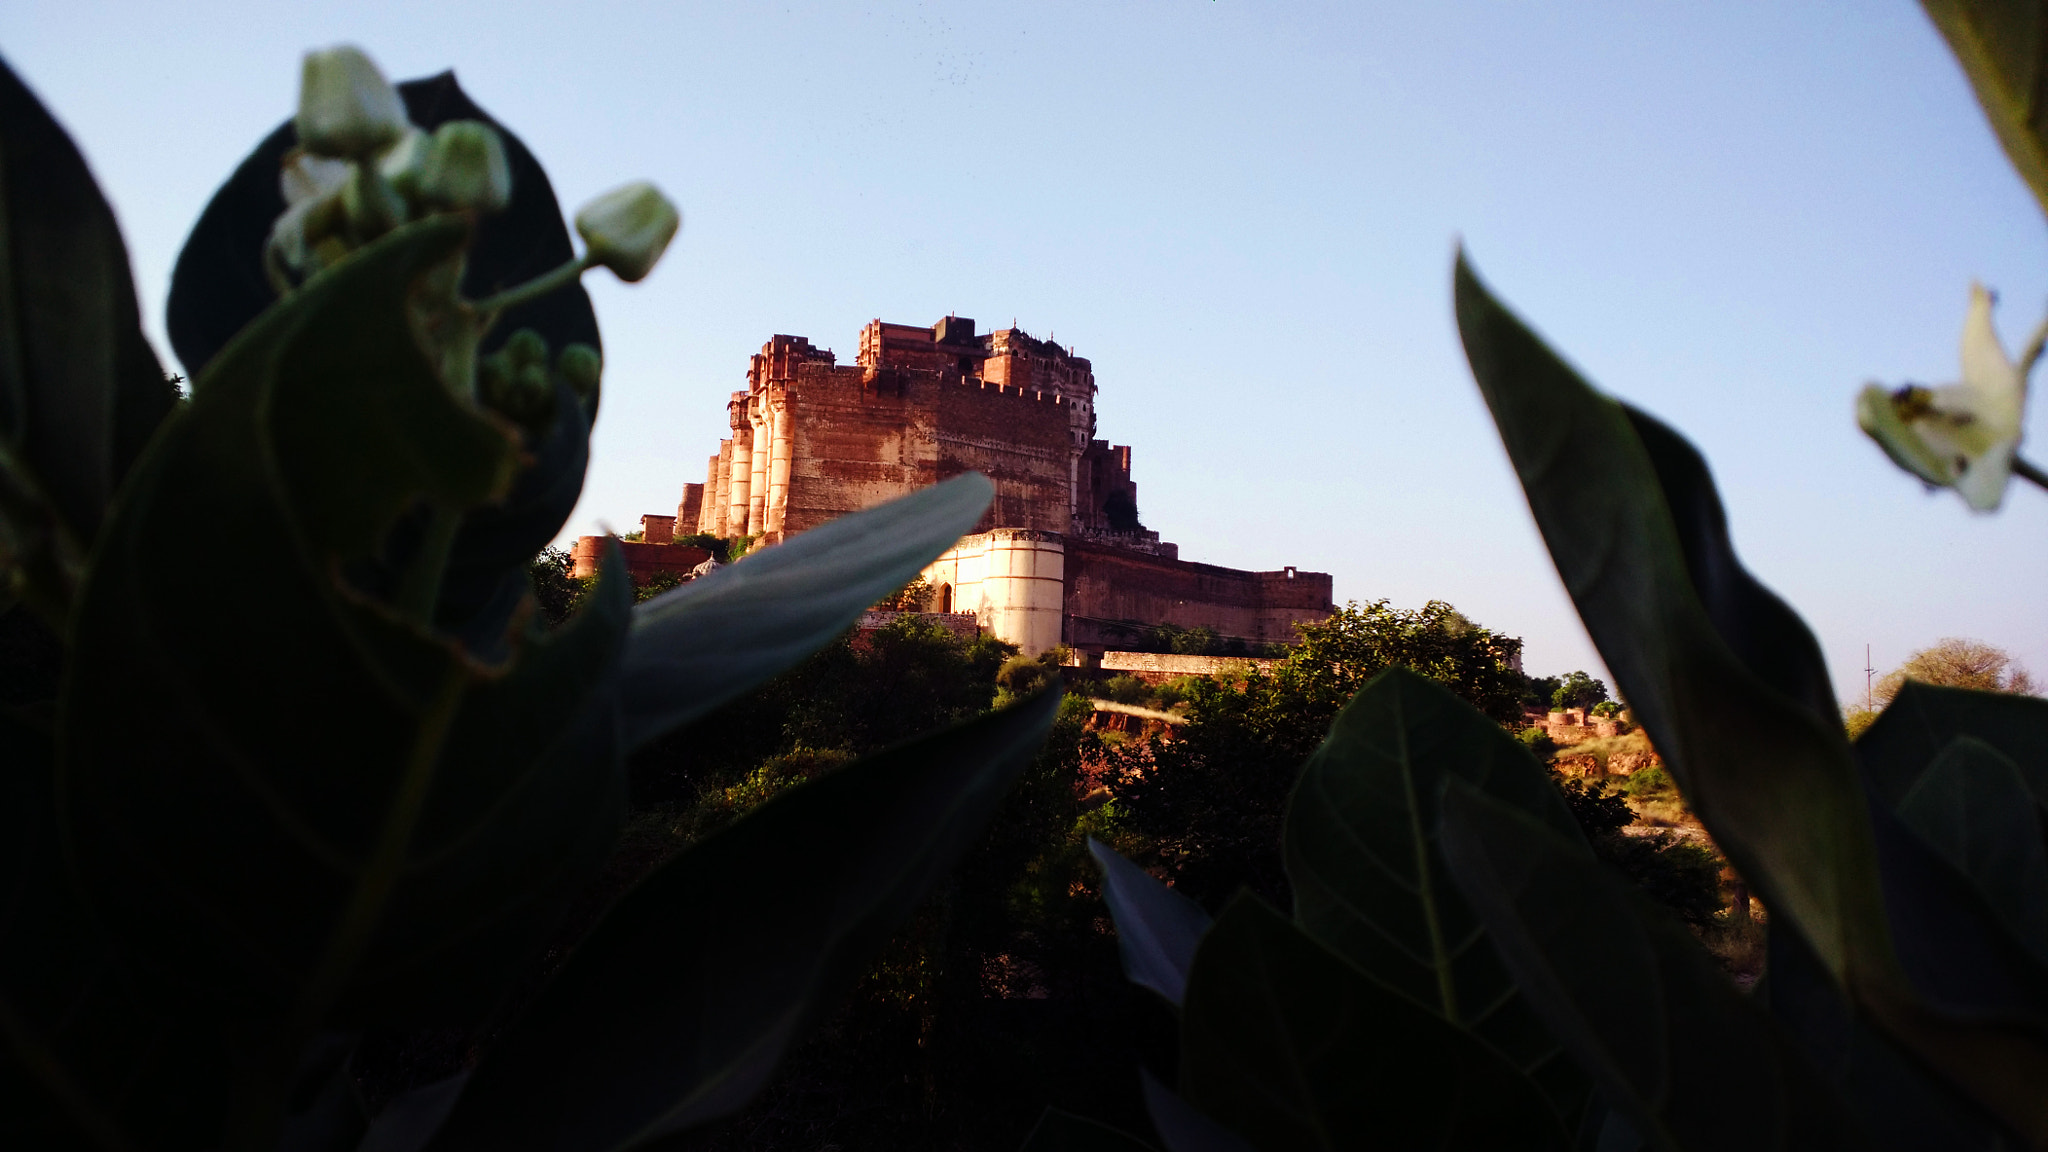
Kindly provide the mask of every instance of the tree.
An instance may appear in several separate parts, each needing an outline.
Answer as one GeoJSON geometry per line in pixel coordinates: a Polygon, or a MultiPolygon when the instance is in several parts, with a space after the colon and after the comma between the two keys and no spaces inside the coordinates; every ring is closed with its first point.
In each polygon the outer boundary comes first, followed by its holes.
{"type": "Polygon", "coordinates": [[[728,539],[709,533],[693,533],[674,537],[673,542],[676,546],[700,548],[710,553],[711,558],[722,564],[729,562],[728,539]]]}
{"type": "Polygon", "coordinates": [[[539,612],[550,627],[558,626],[571,617],[586,592],[588,582],[573,577],[573,558],[566,549],[547,547],[535,556],[528,564],[529,577],[539,612]]]}
{"type": "Polygon", "coordinates": [[[1351,602],[1323,622],[1296,626],[1301,638],[1271,675],[1253,674],[1238,684],[1202,678],[1188,684],[1187,723],[1175,726],[1172,739],[1120,745],[1105,752],[1115,770],[1112,787],[1134,833],[1154,843],[1158,858],[1184,892],[1217,908],[1242,884],[1282,904],[1288,898],[1279,849],[1281,813],[1303,762],[1324,738],[1335,715],[1359,688],[1388,667],[1402,666],[1441,683],[1501,724],[1520,721],[1522,678],[1513,668],[1521,641],[1481,627],[1439,600],[1412,611],[1395,609],[1384,600],[1365,605],[1351,602]]]}
{"type": "Polygon", "coordinates": [[[1571,672],[1560,680],[1549,701],[1554,711],[1575,708],[1590,709],[1595,705],[1608,699],[1608,691],[1605,683],[1582,670],[1571,672]]]}
{"type": "Polygon", "coordinates": [[[1327,710],[1323,724],[1364,684],[1386,668],[1400,666],[1439,682],[1497,720],[1507,723],[1520,721],[1521,677],[1513,669],[1521,650],[1521,639],[1493,632],[1472,622],[1444,601],[1431,601],[1415,611],[1397,610],[1382,599],[1362,607],[1354,600],[1320,623],[1296,625],[1301,638],[1285,663],[1310,697],[1327,710]]]}
{"type": "Polygon", "coordinates": [[[1875,703],[1881,708],[1892,700],[1907,680],[1939,686],[1965,688],[2022,695],[2034,695],[2034,686],[2029,673],[2005,650],[1975,640],[1951,637],[1916,652],[1899,667],[1878,681],[1873,691],[1875,703]]]}
{"type": "Polygon", "coordinates": [[[923,612],[935,596],[935,588],[920,575],[874,605],[875,611],[894,611],[923,612]]]}

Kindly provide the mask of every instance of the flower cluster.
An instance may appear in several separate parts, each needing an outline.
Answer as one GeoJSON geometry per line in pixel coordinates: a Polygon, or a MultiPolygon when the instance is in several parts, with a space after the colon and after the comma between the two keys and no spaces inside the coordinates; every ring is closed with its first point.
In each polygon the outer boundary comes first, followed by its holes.
{"type": "MultiPolygon", "coordinates": [[[[512,195],[511,173],[502,140],[491,126],[474,120],[450,121],[427,133],[410,122],[400,96],[365,53],[347,45],[307,54],[303,63],[300,104],[294,121],[299,145],[285,156],[280,185],[288,208],[274,224],[265,251],[265,269],[280,294],[398,225],[435,212],[490,213],[506,207],[512,195]]],[[[623,281],[638,281],[651,270],[680,226],[680,214],[656,188],[642,181],[599,196],[577,214],[576,226],[588,253],[561,272],[566,279],[594,265],[611,268],[623,281]]],[[[554,288],[559,278],[550,273],[545,287],[554,288]]]]}
{"type": "Polygon", "coordinates": [[[285,157],[280,186],[288,208],[274,224],[266,250],[266,272],[281,292],[402,223],[433,212],[491,212],[504,208],[511,196],[511,176],[502,141],[490,125],[468,120],[447,122],[429,134],[410,123],[398,94],[361,50],[346,46],[307,54],[303,65],[300,104],[294,121],[300,144],[285,157]]]}

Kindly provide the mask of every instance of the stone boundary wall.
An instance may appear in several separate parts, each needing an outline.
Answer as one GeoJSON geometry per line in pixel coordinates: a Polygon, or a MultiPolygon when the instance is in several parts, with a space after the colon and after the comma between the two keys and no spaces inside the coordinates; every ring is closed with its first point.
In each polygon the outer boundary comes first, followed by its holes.
{"type": "Polygon", "coordinates": [[[1069,624],[1064,640],[1070,646],[1091,651],[1119,650],[1139,639],[1126,621],[1210,628],[1221,637],[1239,639],[1252,644],[1292,643],[1297,637],[1293,623],[1326,620],[1333,608],[1331,574],[1287,569],[1269,572],[1253,572],[1152,555],[1085,539],[1069,538],[1066,547],[1066,612],[1069,624]]]}
{"type": "Polygon", "coordinates": [[[1272,659],[1203,656],[1110,651],[1103,653],[1100,667],[1104,672],[1129,674],[1149,684],[1160,684],[1182,676],[1243,676],[1255,671],[1269,675],[1280,661],[1272,659]]]}
{"type": "Polygon", "coordinates": [[[870,645],[869,637],[875,632],[887,627],[903,617],[915,617],[933,622],[962,640],[971,640],[983,631],[974,613],[947,613],[895,611],[865,611],[857,622],[851,642],[856,651],[865,651],[870,645]]]}
{"type": "MultiPolygon", "coordinates": [[[[630,575],[638,583],[657,573],[668,573],[687,579],[694,568],[710,558],[710,552],[697,547],[668,544],[618,541],[630,575]]],[[[572,550],[573,565],[571,575],[578,579],[593,579],[598,573],[607,536],[584,536],[578,538],[572,550]]]]}
{"type": "Polygon", "coordinates": [[[981,630],[976,614],[971,612],[953,612],[943,613],[882,610],[863,612],[856,626],[858,630],[875,631],[886,627],[903,617],[916,617],[930,621],[963,638],[974,638],[981,630]]]}

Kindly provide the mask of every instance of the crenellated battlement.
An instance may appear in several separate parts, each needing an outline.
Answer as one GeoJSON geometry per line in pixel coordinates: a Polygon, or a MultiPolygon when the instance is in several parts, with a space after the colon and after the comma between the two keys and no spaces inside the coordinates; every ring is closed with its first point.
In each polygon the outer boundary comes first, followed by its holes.
{"type": "Polygon", "coordinates": [[[1179,560],[1177,547],[1140,522],[1131,447],[1096,438],[1094,366],[1071,348],[1012,327],[983,334],[971,318],[949,315],[926,327],[872,320],[862,328],[850,364],[801,335],[775,334],[749,359],[745,387],[728,398],[726,431],[700,485],[686,485],[674,532],[756,537],[765,544],[971,470],[988,476],[996,489],[989,511],[953,551],[945,579],[956,610],[972,602],[992,632],[1035,650],[1060,642],[1097,651],[1131,620],[1198,626],[1257,643],[1291,640],[1294,621],[1323,618],[1331,609],[1331,577],[1292,569],[1254,573],[1179,560]]]}

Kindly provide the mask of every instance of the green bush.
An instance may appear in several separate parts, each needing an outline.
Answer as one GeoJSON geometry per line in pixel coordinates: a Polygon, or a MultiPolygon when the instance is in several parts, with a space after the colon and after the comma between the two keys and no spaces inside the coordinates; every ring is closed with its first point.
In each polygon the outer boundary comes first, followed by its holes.
{"type": "Polygon", "coordinates": [[[1112,677],[1095,685],[1092,693],[1097,697],[1125,704],[1142,705],[1154,699],[1153,687],[1133,675],[1125,673],[1112,677]]]}
{"type": "Polygon", "coordinates": [[[1547,730],[1541,727],[1531,726],[1515,730],[1514,735],[1517,741],[1539,762],[1548,763],[1560,747],[1549,736],[1547,730]]]}
{"type": "Polygon", "coordinates": [[[1651,765],[1625,777],[1622,786],[1623,792],[1631,799],[1646,801],[1681,799],[1677,786],[1662,766],[1651,765]]]}
{"type": "Polygon", "coordinates": [[[702,533],[675,536],[673,543],[680,546],[699,548],[709,553],[711,558],[722,564],[729,563],[731,558],[730,546],[731,540],[712,534],[702,533]]]}

